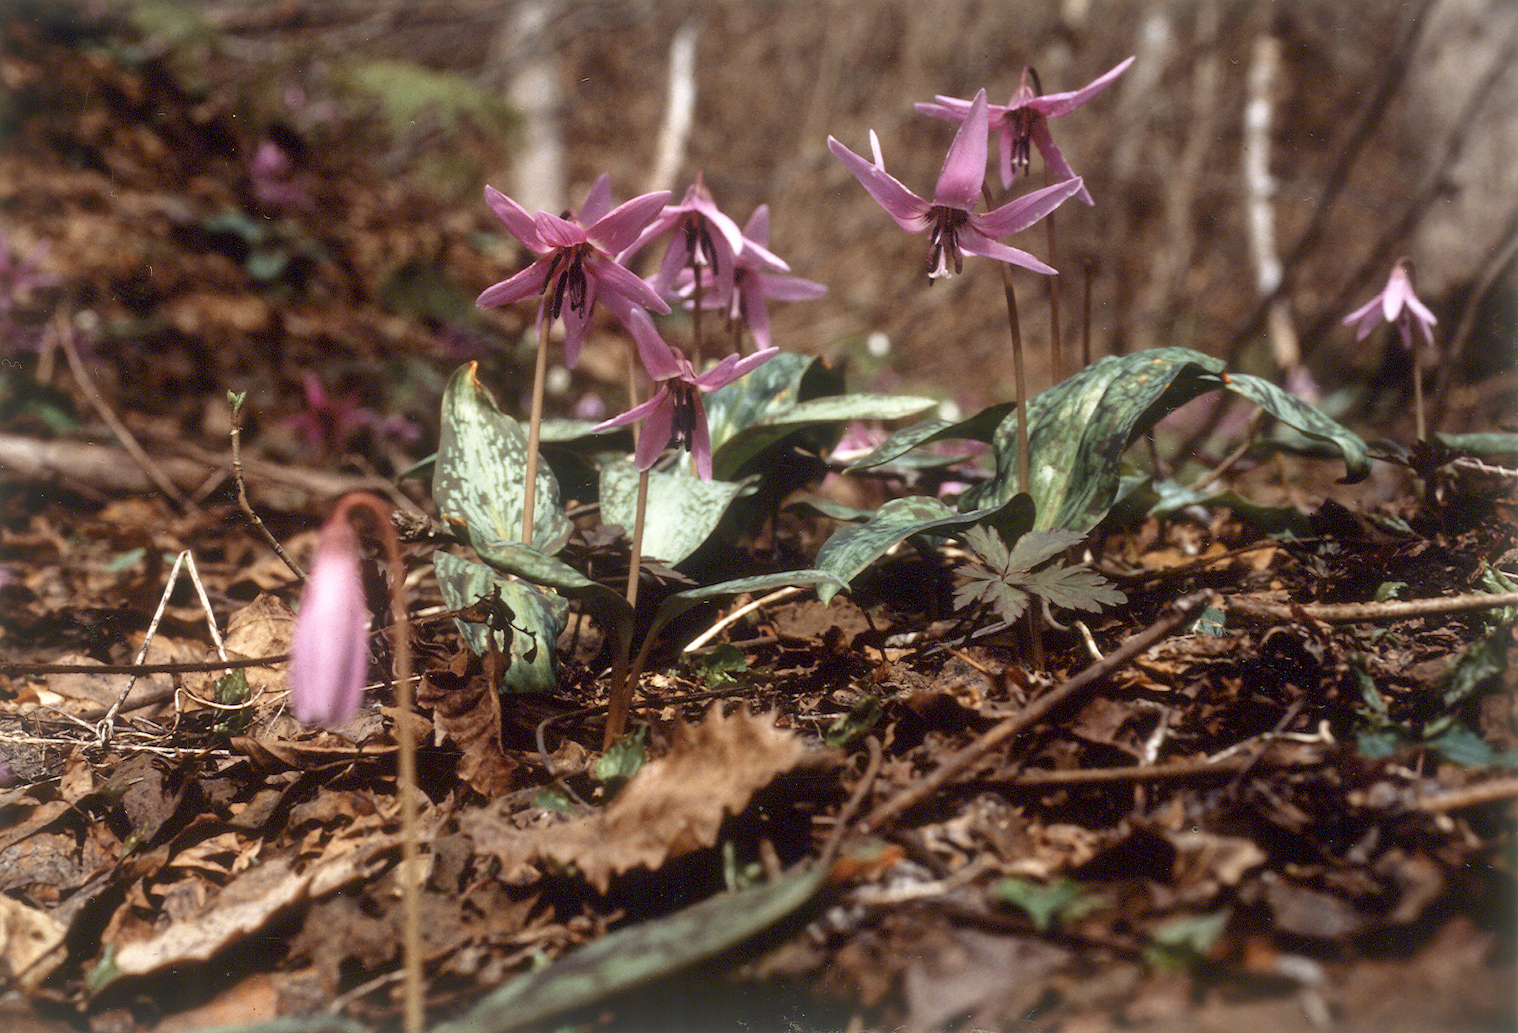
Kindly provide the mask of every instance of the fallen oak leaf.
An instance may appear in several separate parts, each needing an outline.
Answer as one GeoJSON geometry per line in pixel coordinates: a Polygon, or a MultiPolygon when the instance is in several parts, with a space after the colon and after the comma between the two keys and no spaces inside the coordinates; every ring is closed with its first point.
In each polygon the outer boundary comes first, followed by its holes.
{"type": "Polygon", "coordinates": [[[742,709],[726,717],[716,704],[699,725],[677,727],[675,743],[668,753],[642,767],[604,812],[533,830],[513,829],[494,811],[478,811],[460,818],[461,829],[473,839],[478,851],[499,856],[505,870],[520,872],[523,865],[545,858],[577,869],[599,892],[606,892],[611,877],[639,867],[656,870],[669,860],[716,844],[720,824],[728,813],[741,813],[754,793],[778,775],[826,756],[810,750],[797,735],[774,726],[768,715],[751,715],[742,709]]]}

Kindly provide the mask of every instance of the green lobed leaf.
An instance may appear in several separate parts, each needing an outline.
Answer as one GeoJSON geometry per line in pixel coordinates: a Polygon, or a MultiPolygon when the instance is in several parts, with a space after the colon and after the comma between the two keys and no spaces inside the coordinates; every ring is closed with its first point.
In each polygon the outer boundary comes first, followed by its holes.
{"type": "MultiPolygon", "coordinates": [[[[674,565],[695,552],[717,527],[732,500],[752,490],[747,484],[715,480],[707,482],[681,469],[667,472],[650,471],[642,548],[644,555],[674,565]]],[[[600,474],[600,503],[603,522],[621,524],[630,538],[635,524],[639,472],[633,464],[625,461],[614,461],[602,467],[600,474]]]]}
{"type": "Polygon", "coordinates": [[[488,652],[492,644],[511,660],[503,674],[502,689],[519,692],[550,692],[558,686],[558,668],[555,643],[567,624],[568,601],[525,581],[504,579],[488,566],[441,551],[433,553],[434,569],[445,604],[452,609],[466,608],[497,591],[512,614],[510,629],[497,629],[471,622],[455,621],[468,646],[478,655],[488,652]]]}
{"type": "MultiPolygon", "coordinates": [[[[444,520],[462,523],[470,542],[521,539],[528,437],[518,422],[501,412],[478,378],[476,362],[459,367],[450,380],[442,400],[442,423],[433,484],[433,497],[444,520]]],[[[557,553],[567,542],[574,528],[562,511],[557,483],[547,463],[539,461],[532,544],[542,553],[557,553]]]]}

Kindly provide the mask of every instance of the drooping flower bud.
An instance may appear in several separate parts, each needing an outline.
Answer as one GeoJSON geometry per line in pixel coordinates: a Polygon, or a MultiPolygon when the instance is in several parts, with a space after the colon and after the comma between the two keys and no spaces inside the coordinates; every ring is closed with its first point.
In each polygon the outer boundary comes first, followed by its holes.
{"type": "Polygon", "coordinates": [[[322,528],[310,577],[303,593],[293,629],[290,677],[292,715],[304,724],[340,724],[352,718],[361,703],[369,661],[367,640],[371,618],[364,594],[357,535],[346,514],[346,507],[341,507],[322,528]]]}

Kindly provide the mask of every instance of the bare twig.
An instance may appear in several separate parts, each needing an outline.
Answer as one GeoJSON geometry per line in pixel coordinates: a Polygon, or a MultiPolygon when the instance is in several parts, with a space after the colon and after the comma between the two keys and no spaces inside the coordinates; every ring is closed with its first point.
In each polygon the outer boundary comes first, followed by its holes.
{"type": "Polygon", "coordinates": [[[72,329],[68,324],[66,316],[61,311],[55,316],[53,325],[58,343],[64,353],[76,382],[91,404],[119,441],[131,459],[153,484],[185,512],[196,512],[199,508],[179,490],[174,483],[140,445],[130,431],[115,414],[91,378],[78,352],[72,329]]]}
{"type": "Polygon", "coordinates": [[[296,577],[300,581],[305,582],[307,576],[301,567],[292,559],[278,540],[272,535],[249,503],[242,469],[240,444],[241,438],[242,408],[246,393],[236,393],[228,391],[228,399],[231,421],[230,437],[232,456],[231,463],[237,490],[239,506],[254,527],[296,577]]]}
{"type": "Polygon", "coordinates": [[[1015,715],[1002,721],[971,744],[952,755],[927,776],[875,809],[864,822],[869,829],[877,829],[961,775],[998,745],[1031,725],[1090,685],[1133,659],[1183,623],[1214,595],[1209,589],[1175,600],[1169,610],[1150,626],[1132,636],[1104,658],[1025,706],[1015,715]]]}
{"type": "Polygon", "coordinates": [[[1298,604],[1276,603],[1240,597],[1229,598],[1227,605],[1229,615],[1260,622],[1274,623],[1300,617],[1327,623],[1353,623],[1365,621],[1390,620],[1471,610],[1518,606],[1518,593],[1471,593],[1460,595],[1415,600],[1336,604],[1298,604]]]}

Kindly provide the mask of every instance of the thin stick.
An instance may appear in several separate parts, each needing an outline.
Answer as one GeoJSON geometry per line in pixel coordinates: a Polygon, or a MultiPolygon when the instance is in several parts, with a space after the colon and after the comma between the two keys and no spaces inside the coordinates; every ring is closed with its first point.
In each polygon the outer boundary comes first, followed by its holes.
{"type": "MultiPolygon", "coordinates": [[[[652,639],[645,639],[638,663],[630,675],[626,647],[617,650],[612,673],[612,687],[608,703],[608,718],[603,738],[603,751],[609,749],[624,732],[637,677],[641,672],[641,662],[652,639]]],[[[642,542],[646,512],[650,471],[646,470],[640,473],[630,557],[626,596],[630,609],[636,610],[642,559],[642,542]]]]}
{"type": "Polygon", "coordinates": [[[1285,604],[1253,600],[1243,597],[1229,599],[1227,607],[1228,613],[1249,620],[1271,623],[1303,617],[1326,623],[1353,623],[1365,621],[1390,620],[1471,610],[1518,606],[1518,592],[1508,593],[1474,593],[1414,600],[1337,604],[1285,604]]]}
{"type": "Polygon", "coordinates": [[[532,545],[534,538],[538,456],[547,367],[548,333],[551,322],[546,313],[540,313],[539,330],[531,404],[523,502],[523,526],[522,539],[525,544],[532,545]]]}
{"type": "Polygon", "coordinates": [[[917,804],[968,770],[999,744],[1028,727],[1085,688],[1133,659],[1187,620],[1196,609],[1213,597],[1209,589],[1177,599],[1168,611],[1148,627],[1132,636],[1104,658],[1025,706],[1015,715],[1002,721],[970,745],[952,755],[931,773],[872,811],[863,824],[874,831],[917,804]]]}
{"type": "Polygon", "coordinates": [[[777,590],[756,600],[752,600],[724,617],[685,646],[683,652],[690,653],[698,651],[724,630],[749,613],[761,608],[801,593],[804,589],[798,586],[789,586],[777,590]]]}
{"type": "Polygon", "coordinates": [[[1415,431],[1416,441],[1421,442],[1427,440],[1423,391],[1421,358],[1423,347],[1420,335],[1416,333],[1409,333],[1412,344],[1411,353],[1412,376],[1414,399],[1415,431]]]}
{"type": "Polygon", "coordinates": [[[421,1033],[425,1020],[422,981],[419,886],[416,876],[419,845],[415,748],[410,623],[404,597],[405,569],[398,537],[390,517],[390,510],[376,497],[367,493],[355,493],[338,502],[337,514],[355,505],[371,512],[391,570],[390,599],[394,662],[393,689],[396,706],[396,734],[398,741],[398,789],[401,801],[402,862],[400,876],[403,898],[403,1029],[408,1033],[421,1033]]]}
{"type": "Polygon", "coordinates": [[[1088,259],[1083,265],[1083,308],[1082,331],[1082,364],[1083,368],[1090,366],[1092,359],[1092,295],[1093,263],[1088,259]]]}
{"type": "Polygon", "coordinates": [[[78,352],[71,329],[61,311],[54,322],[55,336],[64,353],[74,379],[97,413],[117,438],[132,460],[153,483],[184,512],[199,512],[199,507],[181,493],[175,484],[146,452],[110,407],[90,376],[78,352]]]}
{"type": "Polygon", "coordinates": [[[231,414],[231,461],[234,478],[237,489],[239,506],[255,528],[298,580],[304,582],[307,578],[306,574],[271,533],[251,506],[247,496],[240,451],[240,440],[242,420],[242,407],[246,397],[246,392],[236,393],[229,391],[227,396],[231,414]]]}

